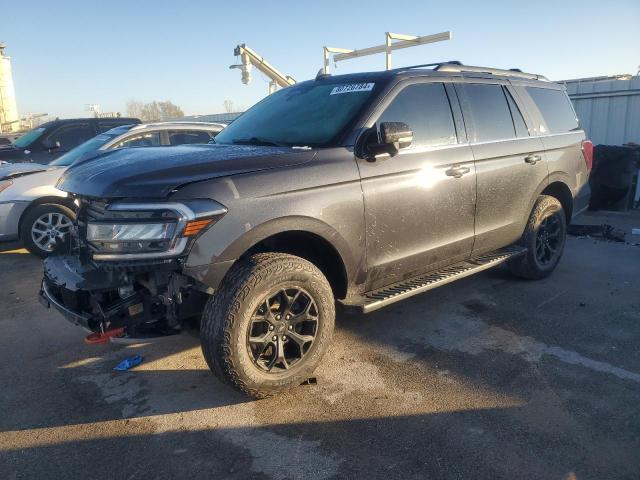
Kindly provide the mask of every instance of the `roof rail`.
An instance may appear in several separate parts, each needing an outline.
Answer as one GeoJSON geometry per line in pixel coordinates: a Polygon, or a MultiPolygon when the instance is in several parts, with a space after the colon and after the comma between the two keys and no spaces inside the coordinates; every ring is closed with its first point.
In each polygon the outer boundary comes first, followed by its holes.
{"type": "Polygon", "coordinates": [[[512,69],[506,70],[487,67],[471,66],[463,65],[459,62],[453,63],[450,62],[441,64],[435,67],[434,70],[444,72],[460,72],[481,73],[506,76],[526,79],[535,80],[548,81],[548,79],[542,75],[526,73],[518,69],[512,69]]]}
{"type": "Polygon", "coordinates": [[[449,61],[441,62],[437,62],[425,64],[421,64],[402,67],[393,70],[397,71],[395,72],[399,72],[412,69],[423,68],[433,67],[434,70],[437,70],[439,66],[446,65],[458,65],[462,66],[463,65],[460,61],[454,60],[449,61]]]}

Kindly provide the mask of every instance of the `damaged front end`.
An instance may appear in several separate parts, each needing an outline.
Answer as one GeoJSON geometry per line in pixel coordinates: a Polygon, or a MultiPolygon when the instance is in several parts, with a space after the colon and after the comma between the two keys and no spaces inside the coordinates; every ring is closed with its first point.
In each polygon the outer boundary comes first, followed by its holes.
{"type": "Polygon", "coordinates": [[[165,201],[137,203],[117,201],[109,203],[79,198],[80,206],[77,217],[77,225],[72,230],[67,243],[59,249],[61,253],[48,257],[44,262],[44,275],[40,296],[41,302],[48,307],[54,307],[70,321],[92,332],[103,334],[121,329],[130,337],[169,334],[178,331],[183,321],[199,314],[207,298],[206,288],[182,273],[185,258],[195,238],[204,230],[216,223],[227,211],[223,206],[211,200],[198,200],[182,203],[165,201]]]}

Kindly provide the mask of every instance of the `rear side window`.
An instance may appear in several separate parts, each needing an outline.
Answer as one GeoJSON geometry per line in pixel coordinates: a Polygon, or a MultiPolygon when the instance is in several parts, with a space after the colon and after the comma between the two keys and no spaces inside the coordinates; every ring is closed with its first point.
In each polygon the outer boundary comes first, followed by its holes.
{"type": "Polygon", "coordinates": [[[169,140],[169,144],[173,146],[177,145],[190,144],[205,144],[209,142],[213,136],[210,132],[203,131],[176,130],[178,131],[168,131],[169,140]]]}
{"type": "Polygon", "coordinates": [[[443,83],[428,83],[411,85],[402,90],[393,100],[379,118],[378,123],[387,122],[404,122],[413,130],[414,136],[413,146],[436,146],[453,144],[457,143],[457,138],[449,101],[443,83]]]}
{"type": "Polygon", "coordinates": [[[579,129],[579,124],[569,98],[564,91],[551,89],[532,87],[526,87],[526,90],[532,98],[545,121],[548,128],[547,132],[543,131],[540,133],[564,133],[579,129]]]}
{"type": "Polygon", "coordinates": [[[462,84],[465,95],[467,108],[465,114],[471,116],[474,133],[473,141],[478,142],[515,138],[515,129],[507,99],[501,85],[489,84],[462,84]]]}

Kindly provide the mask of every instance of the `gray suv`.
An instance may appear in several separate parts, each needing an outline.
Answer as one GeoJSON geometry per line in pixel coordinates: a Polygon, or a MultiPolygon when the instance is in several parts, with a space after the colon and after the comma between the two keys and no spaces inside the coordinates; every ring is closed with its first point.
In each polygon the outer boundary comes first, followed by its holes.
{"type": "Polygon", "coordinates": [[[250,396],[265,397],[305,381],[325,354],[334,326],[336,301],[344,308],[366,313],[504,262],[516,276],[537,280],[552,273],[564,249],[567,222],[589,204],[587,182],[593,153],[563,87],[536,75],[449,62],[380,72],[318,77],[269,95],[223,130],[212,145],[117,150],[98,161],[88,161],[68,168],[58,185],[80,204],[72,237],[45,261],[41,301],[92,332],[87,340],[101,342],[118,335],[136,337],[177,332],[188,319],[199,319],[203,353],[213,373],[250,396]]]}

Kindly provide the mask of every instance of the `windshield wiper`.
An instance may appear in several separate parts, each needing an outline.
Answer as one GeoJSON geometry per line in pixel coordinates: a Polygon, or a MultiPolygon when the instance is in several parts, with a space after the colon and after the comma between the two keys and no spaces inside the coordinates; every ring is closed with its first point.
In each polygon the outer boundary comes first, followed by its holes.
{"type": "Polygon", "coordinates": [[[244,139],[234,139],[231,143],[238,145],[246,145],[267,146],[287,146],[270,140],[257,137],[251,137],[244,139]]]}

